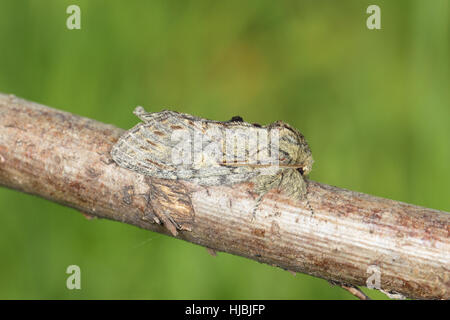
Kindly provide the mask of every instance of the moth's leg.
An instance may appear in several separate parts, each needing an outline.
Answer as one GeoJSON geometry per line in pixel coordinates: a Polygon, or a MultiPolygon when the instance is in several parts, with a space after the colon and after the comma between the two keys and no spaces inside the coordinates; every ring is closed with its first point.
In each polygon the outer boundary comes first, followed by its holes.
{"type": "Polygon", "coordinates": [[[265,192],[260,194],[259,193],[257,200],[256,198],[256,203],[254,207],[253,208],[252,212],[252,216],[251,220],[253,221],[256,217],[256,211],[259,207],[261,203],[264,196],[267,192],[265,192]]]}
{"type": "Polygon", "coordinates": [[[153,208],[155,209],[155,213],[162,222],[162,223],[166,229],[168,229],[173,236],[177,236],[179,234],[178,233],[177,229],[181,229],[179,225],[175,222],[169,213],[165,212],[165,209],[161,208],[157,208],[157,209],[154,207],[159,207],[154,205],[153,208]]]}
{"type": "Polygon", "coordinates": [[[116,162],[112,159],[110,152],[97,152],[97,153],[100,157],[100,161],[107,165],[110,165],[116,162]]]}
{"type": "Polygon", "coordinates": [[[307,183],[304,177],[297,170],[293,169],[286,169],[288,170],[283,177],[280,186],[280,190],[287,196],[292,199],[301,201],[306,200],[306,205],[310,210],[312,214],[314,214],[314,210],[306,197],[307,191],[307,183]]]}
{"type": "Polygon", "coordinates": [[[146,200],[146,207],[144,211],[144,215],[142,218],[143,220],[153,222],[151,223],[156,223],[165,227],[170,231],[172,235],[176,236],[178,234],[177,229],[181,229],[178,225],[172,218],[170,215],[165,213],[163,208],[158,204],[160,203],[153,201],[151,196],[148,192],[147,194],[137,194],[143,196],[146,200]]]}
{"type": "Polygon", "coordinates": [[[282,180],[282,170],[280,172],[274,175],[261,175],[254,178],[253,181],[255,184],[254,190],[258,195],[257,200],[256,198],[256,203],[252,211],[252,221],[256,216],[256,211],[259,207],[265,194],[272,189],[279,187],[282,180]]]}
{"type": "Polygon", "coordinates": [[[356,286],[352,285],[353,284],[348,284],[340,282],[332,281],[333,280],[328,280],[329,283],[334,286],[334,285],[338,286],[342,288],[361,300],[371,300],[363,291],[356,286]]]}
{"type": "Polygon", "coordinates": [[[307,184],[305,180],[298,170],[292,169],[285,170],[280,183],[280,187],[279,187],[283,194],[291,198],[299,200],[304,200],[307,190],[307,184]]]}
{"type": "Polygon", "coordinates": [[[215,257],[217,256],[217,252],[213,249],[208,247],[205,247],[207,251],[211,256],[215,257]]]}
{"type": "Polygon", "coordinates": [[[142,220],[148,221],[152,223],[156,223],[160,225],[164,225],[175,237],[177,234],[177,230],[179,227],[173,219],[169,215],[165,213],[163,208],[160,208],[159,204],[152,201],[151,193],[145,193],[141,194],[135,194],[138,196],[143,196],[146,201],[146,206],[144,210],[144,214],[142,220]]]}
{"type": "Polygon", "coordinates": [[[144,216],[141,218],[144,220],[149,221],[153,223],[162,224],[161,220],[159,219],[157,215],[154,214],[154,208],[152,207],[149,194],[145,193],[147,194],[139,194],[137,195],[143,196],[146,200],[146,207],[144,211],[144,216]]]}

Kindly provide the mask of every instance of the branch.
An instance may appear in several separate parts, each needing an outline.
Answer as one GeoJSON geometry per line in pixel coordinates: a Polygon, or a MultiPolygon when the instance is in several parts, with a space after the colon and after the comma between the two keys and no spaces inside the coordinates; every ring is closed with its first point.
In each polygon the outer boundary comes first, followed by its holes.
{"type": "Polygon", "coordinates": [[[142,228],[170,235],[169,231],[158,223],[158,217],[152,209],[156,205],[167,211],[170,207],[170,216],[185,229],[177,234],[178,238],[216,250],[241,256],[291,271],[310,274],[348,287],[364,286],[373,269],[379,270],[381,290],[390,293],[399,293],[411,298],[432,299],[450,299],[450,268],[449,217],[448,213],[346,190],[312,181],[308,182],[307,201],[295,202],[273,190],[265,196],[253,221],[252,215],[255,199],[250,182],[231,187],[222,186],[205,188],[181,181],[150,179],[131,171],[118,167],[110,158],[109,151],[122,133],[122,129],[0,93],[0,185],[40,196],[97,217],[119,221],[142,228]]]}

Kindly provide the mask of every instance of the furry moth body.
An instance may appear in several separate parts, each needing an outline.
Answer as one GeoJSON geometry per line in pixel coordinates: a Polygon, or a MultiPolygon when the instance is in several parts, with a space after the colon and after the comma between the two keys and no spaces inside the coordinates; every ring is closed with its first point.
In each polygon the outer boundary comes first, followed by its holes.
{"type": "Polygon", "coordinates": [[[111,150],[112,159],[120,166],[147,176],[165,179],[186,180],[203,186],[232,185],[243,182],[253,182],[255,186],[254,191],[259,195],[257,205],[267,191],[275,188],[291,198],[302,199],[306,192],[306,183],[303,177],[311,171],[313,161],[310,149],[302,133],[283,122],[278,121],[266,126],[261,126],[245,122],[239,117],[233,117],[230,121],[222,122],[204,119],[190,115],[167,110],[148,114],[142,107],[137,107],[134,112],[142,121],[120,137],[111,150]]]}

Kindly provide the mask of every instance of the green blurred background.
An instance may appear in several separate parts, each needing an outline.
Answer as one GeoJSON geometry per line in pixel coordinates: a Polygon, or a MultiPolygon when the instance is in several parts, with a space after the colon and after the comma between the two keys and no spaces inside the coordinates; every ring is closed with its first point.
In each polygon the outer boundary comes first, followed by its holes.
{"type": "MultiPolygon", "coordinates": [[[[311,179],[332,185],[450,212],[450,196],[449,1],[445,0],[363,1],[359,0],[331,1],[122,1],[46,1],[0,0],[0,91],[128,129],[139,121],[131,112],[137,104],[158,112],[164,107],[217,120],[226,120],[237,114],[250,122],[268,123],[283,120],[300,129],[308,139],[316,160],[311,179]],[[380,5],[382,30],[368,30],[366,9],[371,3],[380,5]],[[72,3],[81,7],[81,30],[68,30],[66,9],[72,3]]],[[[221,253],[214,259],[202,247],[123,224],[104,220],[87,220],[77,211],[32,196],[0,188],[0,299],[79,299],[353,299],[351,295],[323,280],[300,274],[294,277],[288,272],[242,258],[221,253]],[[65,269],[72,264],[80,265],[82,274],[82,290],[67,290],[65,269]]],[[[373,298],[384,298],[377,291],[365,290],[373,298]]]]}

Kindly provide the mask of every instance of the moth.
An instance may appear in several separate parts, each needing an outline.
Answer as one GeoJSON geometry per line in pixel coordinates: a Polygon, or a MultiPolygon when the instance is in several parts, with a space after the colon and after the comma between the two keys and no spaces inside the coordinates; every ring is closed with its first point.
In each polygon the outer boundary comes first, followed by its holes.
{"type": "Polygon", "coordinates": [[[278,121],[266,126],[244,122],[239,116],[224,122],[205,119],[182,113],[166,110],[161,112],[149,113],[139,106],[133,112],[142,121],[122,135],[111,150],[111,157],[120,166],[147,176],[164,179],[172,179],[189,181],[202,186],[232,185],[244,182],[253,182],[258,204],[266,193],[272,189],[278,189],[287,196],[296,199],[303,199],[306,193],[306,182],[304,178],[312,169],[313,160],[310,148],[303,135],[297,130],[286,123],[278,121]]]}

